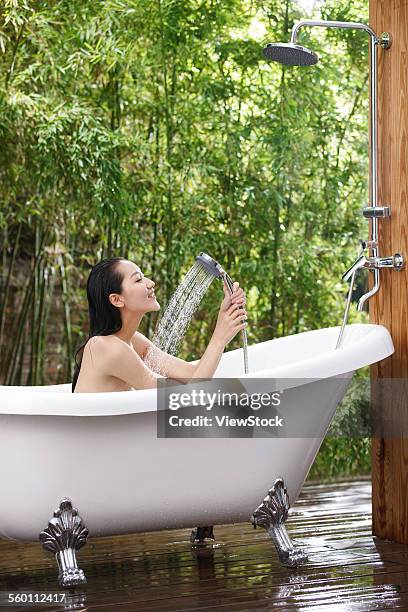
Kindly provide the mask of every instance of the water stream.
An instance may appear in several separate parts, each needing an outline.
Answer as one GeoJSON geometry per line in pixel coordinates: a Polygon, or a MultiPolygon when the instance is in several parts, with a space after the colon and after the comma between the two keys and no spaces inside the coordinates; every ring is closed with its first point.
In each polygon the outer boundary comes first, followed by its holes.
{"type": "MultiPolygon", "coordinates": [[[[163,314],[157,324],[152,339],[153,345],[168,354],[175,356],[193,315],[207,290],[215,277],[211,275],[196,261],[186,275],[172,296],[163,314]]],[[[157,352],[154,347],[147,354],[145,360],[146,365],[152,370],[159,374],[164,375],[163,368],[157,352]]]]}

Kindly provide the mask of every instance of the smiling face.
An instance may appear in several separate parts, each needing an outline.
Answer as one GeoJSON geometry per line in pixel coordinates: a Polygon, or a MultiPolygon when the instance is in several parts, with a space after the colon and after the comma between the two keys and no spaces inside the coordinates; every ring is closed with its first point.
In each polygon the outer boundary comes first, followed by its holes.
{"type": "Polygon", "coordinates": [[[138,266],[132,262],[127,260],[121,260],[117,265],[116,269],[122,276],[122,290],[120,294],[112,293],[109,295],[109,299],[114,306],[125,309],[131,312],[144,313],[152,311],[158,311],[160,306],[155,297],[154,290],[155,283],[150,279],[144,276],[142,272],[138,266]]]}

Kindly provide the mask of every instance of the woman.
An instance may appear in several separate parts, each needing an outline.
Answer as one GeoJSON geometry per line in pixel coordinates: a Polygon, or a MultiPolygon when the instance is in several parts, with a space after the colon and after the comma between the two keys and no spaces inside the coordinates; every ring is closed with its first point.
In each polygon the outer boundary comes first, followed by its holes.
{"type": "Polygon", "coordinates": [[[148,352],[154,355],[160,363],[160,371],[167,377],[182,380],[193,378],[208,378],[213,376],[226,345],[244,326],[241,319],[246,319],[245,298],[243,290],[235,282],[233,297],[229,293],[227,288],[224,284],[224,298],[221,304],[215,329],[206,350],[198,363],[194,364],[167,354],[155,347],[144,335],[137,331],[144,314],[151,311],[158,311],[160,306],[155,297],[153,281],[145,277],[137,265],[123,258],[118,257],[101,261],[93,268],[88,279],[87,289],[90,323],[90,331],[88,341],[79,348],[76,355],[82,355],[76,366],[72,387],[72,392],[108,392],[150,388],[157,387],[157,374],[145,364],[145,359],[148,352]]]}

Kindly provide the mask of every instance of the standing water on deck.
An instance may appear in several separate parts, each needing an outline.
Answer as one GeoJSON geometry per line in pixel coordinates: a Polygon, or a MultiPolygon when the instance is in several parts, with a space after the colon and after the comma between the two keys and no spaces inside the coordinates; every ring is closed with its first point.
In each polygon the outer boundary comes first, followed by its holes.
{"type": "Polygon", "coordinates": [[[187,273],[185,277],[176,290],[171,299],[157,325],[152,340],[154,347],[148,351],[145,360],[146,365],[152,370],[164,376],[155,347],[157,347],[168,354],[175,355],[183,338],[190,321],[202,298],[215,277],[207,272],[199,262],[195,262],[187,273]]]}

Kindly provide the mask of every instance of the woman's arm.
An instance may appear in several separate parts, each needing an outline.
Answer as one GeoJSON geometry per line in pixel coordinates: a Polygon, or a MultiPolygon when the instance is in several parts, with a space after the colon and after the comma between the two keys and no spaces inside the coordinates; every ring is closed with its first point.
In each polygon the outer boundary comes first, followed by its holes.
{"type": "Polygon", "coordinates": [[[244,326],[241,319],[246,319],[246,311],[242,308],[245,304],[245,294],[235,282],[233,296],[230,296],[228,289],[224,284],[224,299],[220,307],[216,326],[210,341],[201,359],[196,363],[191,363],[165,353],[139,332],[136,332],[132,340],[133,346],[147,363],[147,365],[158,366],[162,375],[178,380],[188,380],[192,378],[211,378],[216,370],[226,345],[244,326]]]}
{"type": "Polygon", "coordinates": [[[224,299],[220,307],[216,326],[209,344],[198,364],[197,364],[192,378],[209,378],[213,376],[216,370],[225,347],[246,324],[242,322],[247,316],[245,308],[245,295],[238,283],[234,283],[233,295],[231,296],[225,282],[224,284],[224,299]]]}
{"type": "Polygon", "coordinates": [[[191,363],[174,356],[168,354],[157,347],[147,338],[139,332],[136,332],[131,340],[134,348],[138,352],[146,366],[150,369],[154,367],[159,370],[161,375],[175,379],[189,379],[194,373],[196,367],[196,363],[191,363]]]}
{"type": "Polygon", "coordinates": [[[192,378],[206,378],[212,376],[217,367],[225,347],[226,346],[213,335],[201,359],[197,362],[189,362],[166,353],[157,347],[148,339],[137,332],[140,337],[132,339],[133,346],[138,348],[143,347],[143,358],[144,362],[148,368],[156,368],[162,375],[175,380],[186,382],[192,378]]]}

